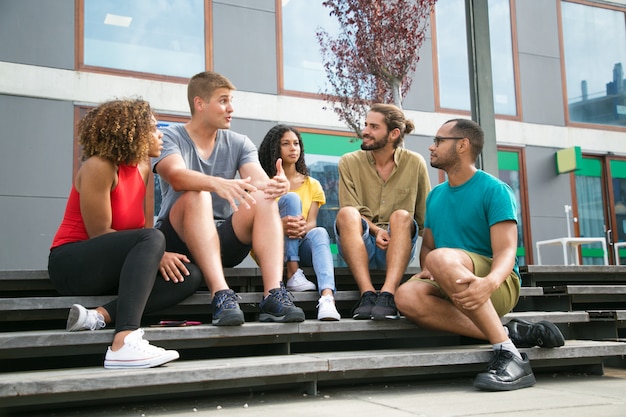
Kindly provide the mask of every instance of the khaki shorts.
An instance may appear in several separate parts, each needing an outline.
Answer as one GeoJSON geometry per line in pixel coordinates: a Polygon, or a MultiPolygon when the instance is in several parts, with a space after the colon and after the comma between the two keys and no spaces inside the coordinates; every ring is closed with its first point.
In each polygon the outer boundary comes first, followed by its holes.
{"type": "MultiPolygon", "coordinates": [[[[490,298],[493,305],[497,313],[501,317],[508,313],[514,308],[518,301],[520,292],[520,282],[519,278],[515,272],[511,272],[504,282],[493,292],[490,298]]],[[[485,277],[490,271],[492,262],[491,258],[467,251],[463,251],[470,257],[474,265],[474,274],[479,277],[485,277]]],[[[423,278],[412,277],[408,281],[421,281],[426,282],[438,288],[443,298],[449,300],[449,298],[435,281],[423,278]]]]}

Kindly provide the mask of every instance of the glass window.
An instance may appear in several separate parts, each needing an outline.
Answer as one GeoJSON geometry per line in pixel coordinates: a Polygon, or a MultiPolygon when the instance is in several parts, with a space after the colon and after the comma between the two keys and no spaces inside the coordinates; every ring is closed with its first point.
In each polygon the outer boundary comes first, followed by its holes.
{"type": "Polygon", "coordinates": [[[326,197],[326,204],[320,207],[317,225],[325,228],[329,234],[335,267],[345,267],[346,265],[338,254],[337,244],[334,231],[334,224],[339,207],[338,192],[339,179],[338,164],[340,157],[345,153],[360,149],[360,143],[352,140],[350,136],[340,136],[300,131],[304,144],[306,165],[309,169],[310,176],[320,181],[326,197]]]}
{"type": "Polygon", "coordinates": [[[561,2],[563,37],[563,45],[567,86],[567,96],[570,122],[576,122],[626,126],[626,103],[624,69],[626,62],[626,25],[624,12],[568,2],[561,2]]]}
{"type": "MultiPolygon", "coordinates": [[[[471,111],[469,84],[469,78],[465,13],[465,0],[439,0],[436,4],[435,14],[436,20],[436,39],[439,87],[439,106],[443,108],[471,111]]],[[[488,0],[491,59],[495,114],[514,116],[517,115],[514,66],[512,44],[511,21],[509,0],[488,0]]]]}
{"type": "Polygon", "coordinates": [[[194,74],[205,70],[205,53],[204,0],[179,0],[172,2],[145,0],[84,0],[83,33],[84,38],[82,55],[84,65],[188,78],[194,74]]]}
{"type": "Polygon", "coordinates": [[[326,83],[326,77],[316,33],[319,27],[323,28],[326,32],[333,36],[339,32],[339,25],[336,18],[330,16],[330,9],[323,6],[321,1],[301,0],[282,0],[282,17],[283,89],[318,94],[323,90],[326,83]]]}

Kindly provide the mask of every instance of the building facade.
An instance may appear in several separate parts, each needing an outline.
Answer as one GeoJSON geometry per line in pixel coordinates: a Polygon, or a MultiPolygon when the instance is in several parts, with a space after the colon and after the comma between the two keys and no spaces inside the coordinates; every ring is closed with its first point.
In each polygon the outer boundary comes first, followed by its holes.
{"type": "MultiPolygon", "coordinates": [[[[236,85],[233,129],[249,136],[257,144],[275,123],[289,123],[303,131],[308,164],[314,176],[324,183],[328,200],[319,220],[330,228],[336,211],[336,163],[342,154],[358,147],[351,134],[320,97],[325,78],[315,34],[320,26],[330,33],[339,29],[319,0],[182,0],[157,2],[146,0],[0,0],[0,121],[2,125],[0,161],[0,269],[45,269],[49,246],[63,214],[71,183],[81,159],[75,138],[75,123],[92,105],[114,98],[138,96],[150,101],[163,123],[182,123],[189,117],[185,83],[193,74],[208,69],[224,74],[236,85]]],[[[626,0],[488,0],[491,55],[499,176],[515,189],[519,203],[519,256],[521,265],[537,263],[536,242],[561,237],[603,237],[607,246],[609,264],[617,261],[614,243],[626,240],[626,82],[623,69],[626,64],[626,0]]],[[[464,0],[439,0],[430,18],[428,35],[419,52],[420,60],[402,107],[417,129],[405,141],[405,146],[428,157],[428,148],[438,127],[449,118],[470,117],[464,0]]],[[[577,259],[584,264],[602,264],[604,254],[599,244],[582,245],[577,259]]],[[[541,254],[542,263],[565,263],[559,247],[545,247],[541,254]]],[[[440,172],[430,168],[432,186],[444,180],[440,172]]],[[[147,211],[151,217],[156,197],[150,192],[147,211]]]]}

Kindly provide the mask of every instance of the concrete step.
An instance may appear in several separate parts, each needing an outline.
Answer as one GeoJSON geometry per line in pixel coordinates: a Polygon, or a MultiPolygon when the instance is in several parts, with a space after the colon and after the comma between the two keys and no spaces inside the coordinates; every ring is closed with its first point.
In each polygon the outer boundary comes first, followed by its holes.
{"type": "MultiPolygon", "coordinates": [[[[492,356],[490,345],[467,345],[461,346],[328,352],[237,358],[177,361],[158,368],[131,370],[107,370],[101,367],[8,373],[0,373],[0,402],[5,407],[13,407],[40,404],[70,403],[76,401],[107,401],[142,396],[160,396],[179,393],[192,393],[288,384],[293,390],[297,387],[310,394],[316,394],[318,382],[330,380],[369,380],[397,376],[450,373],[455,374],[482,371],[492,356]]],[[[593,367],[598,372],[602,372],[602,358],[626,354],[626,344],[619,342],[607,342],[568,340],[564,347],[553,349],[530,348],[521,350],[527,353],[535,370],[542,367],[583,366],[593,367]]]]}
{"type": "MultiPolygon", "coordinates": [[[[291,352],[293,344],[344,342],[353,349],[359,345],[371,345],[377,340],[391,344],[394,339],[406,344],[409,339],[426,340],[430,343],[453,344],[458,343],[458,336],[420,328],[402,317],[398,320],[381,321],[344,319],[337,322],[323,322],[315,320],[306,320],[301,323],[270,323],[250,322],[241,326],[221,327],[206,324],[184,327],[153,327],[144,329],[146,339],[156,345],[173,349],[222,348],[226,347],[272,345],[276,352],[291,352]]],[[[10,359],[59,356],[74,356],[92,354],[103,354],[113,338],[113,329],[103,329],[98,331],[70,332],[63,330],[38,330],[7,332],[0,332],[0,359],[10,359]]],[[[589,315],[585,312],[531,312],[509,313],[502,318],[503,324],[516,317],[533,322],[548,320],[563,327],[573,323],[584,323],[589,321],[589,315]]]]}

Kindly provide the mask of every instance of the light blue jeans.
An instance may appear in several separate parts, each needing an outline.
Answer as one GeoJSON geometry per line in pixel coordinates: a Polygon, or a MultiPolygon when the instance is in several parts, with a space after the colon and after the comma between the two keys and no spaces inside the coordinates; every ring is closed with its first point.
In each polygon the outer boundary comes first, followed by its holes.
{"type": "MultiPolygon", "coordinates": [[[[324,227],[315,227],[308,232],[303,238],[299,239],[289,238],[285,235],[285,262],[292,261],[299,262],[300,266],[313,267],[316,275],[318,284],[317,286],[320,293],[325,289],[330,289],[335,292],[334,266],[332,256],[330,249],[330,241],[328,233],[324,227]]],[[[297,216],[302,214],[302,204],[300,198],[296,193],[290,192],[280,198],[278,204],[281,218],[288,216],[297,216]]]]}

